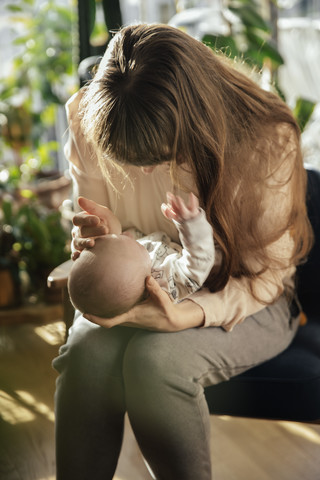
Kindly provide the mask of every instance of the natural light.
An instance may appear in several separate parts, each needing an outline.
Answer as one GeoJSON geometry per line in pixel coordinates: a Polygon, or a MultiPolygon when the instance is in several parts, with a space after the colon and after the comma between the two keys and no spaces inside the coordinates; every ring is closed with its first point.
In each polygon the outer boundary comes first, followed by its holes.
{"type": "Polygon", "coordinates": [[[44,417],[51,422],[54,422],[54,413],[45,403],[38,402],[29,392],[17,390],[11,395],[0,389],[0,409],[3,420],[13,425],[33,421],[37,415],[44,417]]]}
{"type": "Polygon", "coordinates": [[[307,425],[293,422],[288,422],[282,421],[284,422],[279,422],[279,426],[280,425],[286,430],[295,435],[302,437],[307,440],[313,443],[320,445],[320,434],[307,425]]]}
{"type": "Polygon", "coordinates": [[[35,328],[33,331],[47,343],[54,346],[56,345],[60,345],[62,342],[64,338],[65,332],[65,327],[63,322],[54,322],[56,323],[45,325],[46,326],[43,325],[35,328]]]}

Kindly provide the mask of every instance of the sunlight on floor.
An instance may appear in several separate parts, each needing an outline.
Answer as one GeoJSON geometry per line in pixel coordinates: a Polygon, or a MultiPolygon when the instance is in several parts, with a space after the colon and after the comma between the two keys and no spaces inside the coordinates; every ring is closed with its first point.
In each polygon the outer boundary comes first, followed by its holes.
{"type": "Polygon", "coordinates": [[[62,344],[65,336],[65,327],[64,322],[57,322],[53,324],[44,325],[34,328],[34,332],[46,342],[53,346],[62,344]]]}
{"type": "Polygon", "coordinates": [[[23,391],[16,390],[12,396],[2,390],[0,390],[0,410],[2,419],[7,422],[13,425],[33,421],[36,417],[36,415],[40,415],[51,422],[54,422],[54,413],[48,406],[41,402],[38,402],[30,393],[23,391]]]}
{"type": "Polygon", "coordinates": [[[54,412],[45,404],[41,402],[38,402],[29,392],[16,390],[16,393],[21,400],[25,403],[29,405],[30,405],[35,412],[47,418],[49,421],[54,422],[54,412]]]}
{"type": "Polygon", "coordinates": [[[282,427],[291,433],[298,436],[302,437],[306,440],[316,444],[320,445],[320,434],[318,433],[308,426],[302,424],[291,422],[282,422],[282,421],[277,423],[282,427]]]}
{"type": "Polygon", "coordinates": [[[35,419],[35,414],[28,409],[24,407],[15,399],[0,389],[0,406],[1,416],[4,421],[9,423],[13,425],[20,423],[30,422],[35,419]]]}
{"type": "MultiPolygon", "coordinates": [[[[300,437],[307,441],[320,445],[320,432],[315,431],[312,427],[302,423],[286,421],[273,421],[283,429],[292,434],[300,437]]],[[[219,416],[219,420],[220,419],[227,422],[232,420],[235,417],[227,416],[219,416]]]]}
{"type": "Polygon", "coordinates": [[[226,415],[219,415],[218,418],[224,421],[228,421],[232,420],[233,417],[226,415]]]}

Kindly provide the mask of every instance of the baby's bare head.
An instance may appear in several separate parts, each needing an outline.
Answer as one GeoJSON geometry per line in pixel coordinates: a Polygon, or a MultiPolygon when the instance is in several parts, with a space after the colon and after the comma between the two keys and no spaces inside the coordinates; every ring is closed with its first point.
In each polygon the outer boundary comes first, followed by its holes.
{"type": "Polygon", "coordinates": [[[151,262],[147,250],[140,244],[126,235],[111,235],[99,236],[95,241],[95,246],[90,249],[85,249],[74,263],[68,281],[68,288],[71,301],[75,307],[83,313],[88,313],[108,318],[118,315],[127,311],[143,298],[145,294],[145,278],[151,274],[151,262]]]}

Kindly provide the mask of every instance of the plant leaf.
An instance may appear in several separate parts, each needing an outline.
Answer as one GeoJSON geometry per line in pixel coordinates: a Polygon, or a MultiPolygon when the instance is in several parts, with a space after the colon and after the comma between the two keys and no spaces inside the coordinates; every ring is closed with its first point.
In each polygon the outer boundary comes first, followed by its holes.
{"type": "Polygon", "coordinates": [[[210,34],[205,34],[202,39],[202,42],[209,46],[209,47],[215,51],[222,51],[224,54],[233,58],[239,55],[240,53],[238,49],[235,41],[232,36],[218,36],[210,34]]]}
{"type": "Polygon", "coordinates": [[[249,49],[252,54],[256,50],[256,58],[261,60],[262,65],[265,58],[269,58],[273,63],[274,67],[278,67],[284,63],[283,58],[276,48],[271,44],[271,42],[254,33],[250,30],[246,30],[246,35],[249,41],[249,49]]]}
{"type": "Polygon", "coordinates": [[[1,205],[3,213],[3,223],[6,224],[10,225],[12,222],[12,203],[9,201],[5,199],[2,201],[2,205],[1,205]]]}
{"type": "Polygon", "coordinates": [[[229,6],[230,11],[232,11],[235,15],[239,17],[243,24],[248,27],[262,30],[266,32],[271,31],[269,26],[260,15],[252,4],[247,4],[242,6],[237,7],[229,6]]]}
{"type": "Polygon", "coordinates": [[[89,13],[88,11],[89,17],[88,21],[89,25],[89,29],[90,35],[91,35],[94,29],[96,18],[96,5],[95,0],[89,0],[89,13]]]}
{"type": "Polygon", "coordinates": [[[300,97],[300,98],[297,99],[296,104],[293,110],[293,113],[299,125],[301,132],[303,132],[307,124],[310,119],[313,112],[316,104],[314,104],[316,103],[311,101],[300,97]]]}

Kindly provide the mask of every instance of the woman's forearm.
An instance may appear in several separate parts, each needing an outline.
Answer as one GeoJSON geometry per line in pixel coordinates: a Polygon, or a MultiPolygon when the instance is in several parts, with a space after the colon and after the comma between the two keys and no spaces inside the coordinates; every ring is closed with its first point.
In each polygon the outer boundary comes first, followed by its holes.
{"type": "Polygon", "coordinates": [[[183,330],[183,329],[199,327],[203,326],[205,322],[205,315],[203,310],[201,306],[189,299],[186,299],[181,302],[175,305],[179,313],[179,317],[178,321],[181,328],[179,329],[183,330]]]}

